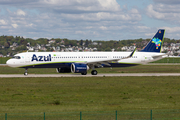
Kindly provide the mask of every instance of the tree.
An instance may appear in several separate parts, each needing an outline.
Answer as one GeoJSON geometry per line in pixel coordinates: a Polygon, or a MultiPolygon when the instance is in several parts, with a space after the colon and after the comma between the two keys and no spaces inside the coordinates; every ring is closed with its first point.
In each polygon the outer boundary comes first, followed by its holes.
{"type": "Polygon", "coordinates": [[[20,41],[22,43],[20,44],[26,46],[27,45],[27,41],[23,39],[20,41]]]}
{"type": "Polygon", "coordinates": [[[108,47],[104,50],[107,51],[111,51],[111,49],[112,48],[108,47]]]}
{"type": "Polygon", "coordinates": [[[83,46],[83,40],[81,38],[80,43],[80,45],[83,46]]]}
{"type": "Polygon", "coordinates": [[[5,48],[9,48],[10,47],[10,43],[9,42],[5,42],[4,45],[5,48]]]}
{"type": "Polygon", "coordinates": [[[88,39],[86,39],[85,44],[86,47],[88,47],[89,43],[88,39]]]}

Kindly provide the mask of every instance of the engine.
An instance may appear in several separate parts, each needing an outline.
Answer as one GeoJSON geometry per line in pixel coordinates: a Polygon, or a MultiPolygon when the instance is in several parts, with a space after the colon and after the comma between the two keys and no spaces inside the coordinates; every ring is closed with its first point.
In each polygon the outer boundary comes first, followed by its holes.
{"type": "Polygon", "coordinates": [[[74,73],[86,73],[89,69],[89,68],[86,64],[78,63],[72,63],[71,66],[71,72],[74,73]]]}
{"type": "Polygon", "coordinates": [[[71,69],[69,68],[56,68],[56,71],[59,73],[70,73],[71,71],[71,69]]]}

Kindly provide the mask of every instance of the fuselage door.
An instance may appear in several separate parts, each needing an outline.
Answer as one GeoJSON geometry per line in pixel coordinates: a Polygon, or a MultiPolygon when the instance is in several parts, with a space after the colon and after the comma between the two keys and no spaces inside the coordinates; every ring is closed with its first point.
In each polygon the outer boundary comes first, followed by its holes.
{"type": "Polygon", "coordinates": [[[25,63],[30,63],[30,56],[31,55],[27,54],[25,56],[25,63]]]}

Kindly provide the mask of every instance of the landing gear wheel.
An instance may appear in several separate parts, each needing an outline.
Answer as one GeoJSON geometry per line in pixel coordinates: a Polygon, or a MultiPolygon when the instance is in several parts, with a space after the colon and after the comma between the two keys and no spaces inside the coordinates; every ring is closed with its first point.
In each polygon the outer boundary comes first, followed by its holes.
{"type": "Polygon", "coordinates": [[[26,68],[25,71],[24,75],[27,76],[28,74],[28,68],[26,68]]]}
{"type": "Polygon", "coordinates": [[[26,76],[29,74],[26,72],[23,74],[26,76]]]}
{"type": "Polygon", "coordinates": [[[97,75],[98,72],[96,70],[92,70],[91,73],[93,75],[97,75]]]}
{"type": "Polygon", "coordinates": [[[82,75],[86,75],[88,73],[86,72],[82,73],[80,74],[82,75]]]}

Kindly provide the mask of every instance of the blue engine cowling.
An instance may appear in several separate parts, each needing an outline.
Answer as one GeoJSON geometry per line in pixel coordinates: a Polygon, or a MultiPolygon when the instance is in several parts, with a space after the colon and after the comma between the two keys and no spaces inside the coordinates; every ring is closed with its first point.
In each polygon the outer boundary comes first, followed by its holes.
{"type": "Polygon", "coordinates": [[[72,63],[71,66],[71,72],[74,73],[86,73],[89,69],[89,68],[86,64],[80,63],[72,63]]]}

